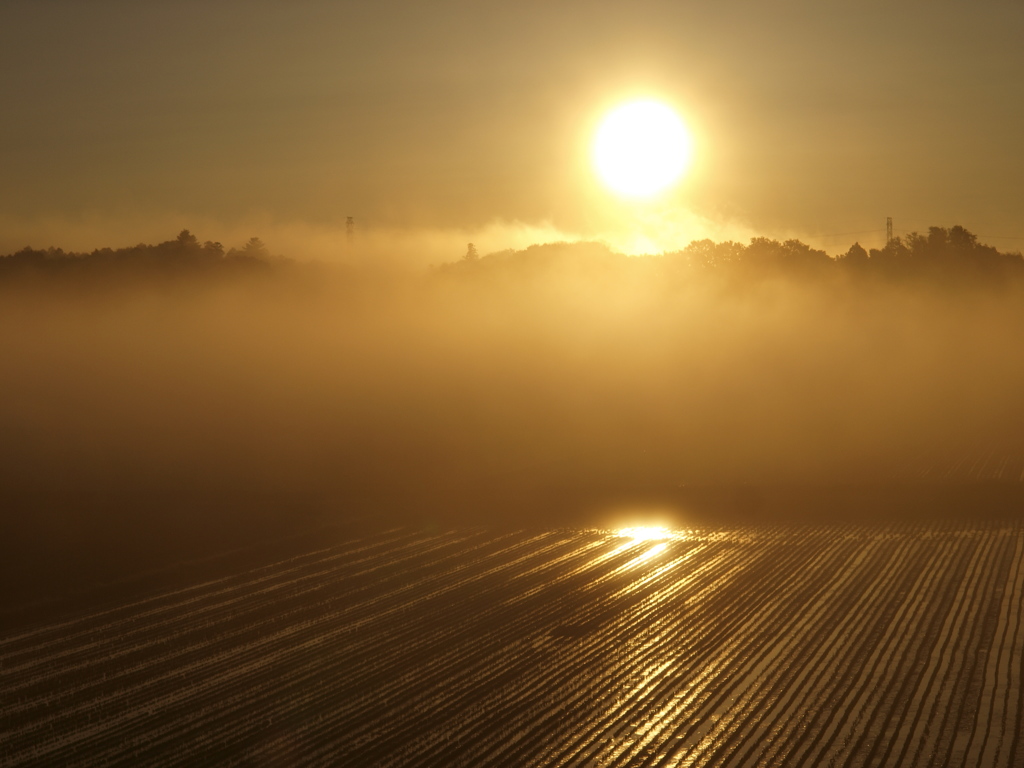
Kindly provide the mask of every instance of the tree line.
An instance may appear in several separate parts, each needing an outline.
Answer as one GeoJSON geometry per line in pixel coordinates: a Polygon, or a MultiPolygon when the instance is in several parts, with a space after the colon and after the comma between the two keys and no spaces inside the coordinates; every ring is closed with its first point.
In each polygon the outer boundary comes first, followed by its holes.
{"type": "MultiPolygon", "coordinates": [[[[730,241],[695,240],[680,250],[642,258],[624,256],[599,243],[552,243],[531,246],[522,250],[509,249],[480,257],[472,243],[462,260],[441,266],[440,273],[470,273],[543,269],[555,263],[579,262],[579,267],[613,269],[617,265],[645,263],[744,278],[777,274],[809,277],[840,274],[898,279],[965,280],[999,281],[1024,276],[1024,256],[1019,252],[1004,252],[979,242],[977,236],[960,225],[947,228],[932,226],[925,235],[917,232],[890,240],[883,248],[869,250],[855,242],[846,252],[835,257],[795,239],[782,241],[756,236],[747,244],[730,241]]],[[[0,277],[22,274],[149,274],[162,275],[261,269],[286,259],[271,256],[264,244],[255,236],[240,248],[225,249],[220,242],[200,241],[186,228],[174,239],[153,245],[141,244],[117,249],[103,248],[86,253],[66,252],[60,248],[35,249],[28,247],[0,258],[0,277]]]]}
{"type": "Polygon", "coordinates": [[[844,253],[834,256],[796,239],[781,241],[764,237],[754,237],[747,244],[731,241],[695,240],[682,249],[657,255],[627,257],[597,242],[553,243],[533,246],[520,250],[509,249],[478,257],[474,247],[461,260],[442,265],[437,271],[444,274],[535,273],[551,269],[562,270],[566,268],[582,274],[628,268],[664,270],[691,275],[708,274],[741,281],[782,276],[810,279],[842,276],[860,278],[964,284],[974,282],[989,283],[1024,278],[1024,256],[1018,252],[1004,252],[979,242],[977,236],[961,226],[946,228],[933,226],[924,234],[915,232],[891,240],[882,248],[866,249],[857,241],[844,253]]]}
{"type": "Polygon", "coordinates": [[[209,271],[260,269],[272,263],[273,259],[265,245],[255,236],[242,247],[225,250],[221,243],[212,241],[201,242],[186,228],[175,239],[155,244],[140,244],[116,249],[107,247],[87,252],[67,252],[60,248],[35,249],[26,247],[16,252],[0,257],[0,277],[29,274],[100,275],[112,273],[139,274],[178,274],[209,271]]]}
{"type": "Polygon", "coordinates": [[[844,254],[833,257],[798,240],[779,241],[761,237],[752,238],[748,245],[729,241],[718,243],[706,239],[692,242],[685,248],[669,256],[693,268],[709,270],[812,272],[840,271],[894,277],[962,278],[972,276],[1001,278],[1024,274],[1024,258],[1020,252],[1002,252],[994,247],[980,243],[976,235],[958,225],[948,228],[934,226],[929,228],[927,234],[913,232],[904,237],[895,237],[882,248],[867,250],[856,241],[844,254]]]}

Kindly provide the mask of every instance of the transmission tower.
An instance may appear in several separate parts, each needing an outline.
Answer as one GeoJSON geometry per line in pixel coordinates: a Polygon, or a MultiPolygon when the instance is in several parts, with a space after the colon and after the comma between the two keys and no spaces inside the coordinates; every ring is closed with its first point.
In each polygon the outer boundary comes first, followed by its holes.
{"type": "Polygon", "coordinates": [[[893,224],[892,217],[887,217],[886,222],[886,244],[888,245],[893,239],[893,224]]]}

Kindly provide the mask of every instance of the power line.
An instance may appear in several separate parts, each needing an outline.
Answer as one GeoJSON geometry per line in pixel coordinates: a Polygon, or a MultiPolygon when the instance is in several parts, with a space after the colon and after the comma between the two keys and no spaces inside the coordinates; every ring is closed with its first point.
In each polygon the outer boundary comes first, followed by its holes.
{"type": "MultiPolygon", "coordinates": [[[[995,239],[1018,240],[1024,241],[1024,236],[1002,236],[982,234],[974,234],[979,239],[995,239]]],[[[914,229],[904,228],[899,228],[896,230],[902,234],[909,234],[918,232],[914,229]]]]}
{"type": "MultiPolygon", "coordinates": [[[[1016,236],[994,235],[979,233],[974,233],[977,238],[993,239],[1016,240],[1024,241],[1024,236],[1016,236]]],[[[934,223],[927,222],[923,220],[911,219],[900,219],[911,224],[923,224],[929,227],[935,226],[934,223]]],[[[920,231],[913,228],[896,228],[901,233],[912,233],[920,231]]],[[[961,224],[958,226],[963,226],[971,232],[971,227],[961,224]]]]}
{"type": "MultiPolygon", "coordinates": [[[[887,225],[885,229],[881,229],[865,230],[857,232],[850,232],[815,235],[808,234],[807,237],[811,239],[821,240],[831,238],[856,236],[872,234],[879,234],[885,231],[887,240],[891,240],[894,232],[904,234],[917,233],[917,229],[892,226],[892,217],[887,217],[887,225]]],[[[977,233],[975,236],[980,240],[1002,239],[1003,240],[1024,241],[1024,236],[992,235],[977,233]]],[[[918,220],[911,220],[912,223],[918,220]]]]}
{"type": "Polygon", "coordinates": [[[872,230],[865,230],[857,232],[836,233],[826,234],[806,234],[803,236],[812,239],[822,239],[838,237],[845,237],[880,233],[886,231],[882,229],[876,229],[872,230]]]}
{"type": "Polygon", "coordinates": [[[830,234],[814,235],[808,235],[808,237],[815,237],[816,239],[820,239],[832,237],[841,237],[854,236],[868,234],[874,234],[886,231],[882,229],[875,229],[871,230],[865,230],[857,232],[834,233],[830,234]]]}

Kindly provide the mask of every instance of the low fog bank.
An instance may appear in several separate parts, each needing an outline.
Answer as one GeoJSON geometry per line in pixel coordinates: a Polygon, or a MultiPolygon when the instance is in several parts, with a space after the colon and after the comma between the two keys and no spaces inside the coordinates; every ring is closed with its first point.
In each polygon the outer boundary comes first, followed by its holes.
{"type": "MultiPolygon", "coordinates": [[[[833,259],[810,267],[747,270],[694,263],[699,247],[659,257],[627,258],[594,244],[544,246],[468,259],[414,277],[279,263],[215,279],[199,276],[184,282],[134,275],[98,291],[96,279],[11,278],[0,281],[0,434],[0,539],[12,590],[89,564],[101,576],[158,562],[162,552],[195,553],[326,524],[578,524],[630,504],[713,510],[762,509],[777,488],[789,488],[823,522],[832,519],[836,496],[820,496],[821,488],[927,487],[933,501],[950,498],[948,487],[983,483],[1009,489],[1012,508],[1024,469],[1024,355],[1024,284],[1016,277],[921,280],[836,269],[833,259]]],[[[869,493],[846,506],[878,503],[869,493]]]]}

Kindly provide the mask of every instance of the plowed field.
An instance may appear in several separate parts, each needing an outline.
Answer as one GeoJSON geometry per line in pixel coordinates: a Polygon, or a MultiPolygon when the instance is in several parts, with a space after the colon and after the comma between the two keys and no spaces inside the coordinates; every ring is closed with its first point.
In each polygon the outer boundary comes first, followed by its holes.
{"type": "Polygon", "coordinates": [[[571,766],[999,766],[1024,765],[1022,675],[1024,576],[1024,528],[1009,525],[971,528],[752,528],[635,536],[612,532],[569,530],[499,534],[477,529],[429,534],[405,530],[382,533],[93,614],[10,632],[0,642],[0,765],[148,765],[571,766]]]}

